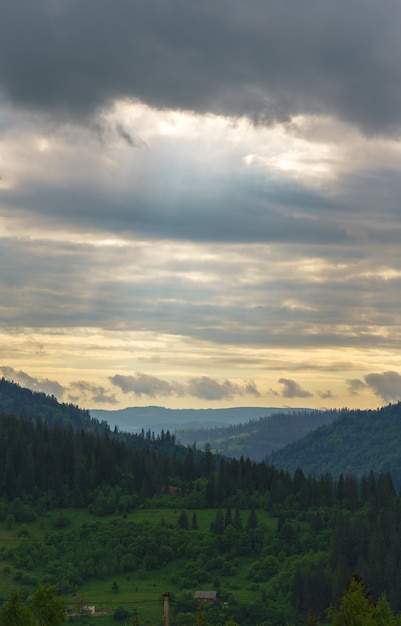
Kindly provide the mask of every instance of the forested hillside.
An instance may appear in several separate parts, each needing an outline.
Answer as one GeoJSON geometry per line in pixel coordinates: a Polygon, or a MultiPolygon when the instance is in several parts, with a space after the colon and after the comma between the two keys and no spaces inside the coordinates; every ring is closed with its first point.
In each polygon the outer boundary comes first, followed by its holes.
{"type": "Polygon", "coordinates": [[[377,473],[384,471],[390,472],[397,487],[401,486],[401,402],[375,410],[344,410],[334,422],[319,428],[300,440],[275,453],[269,460],[277,466],[294,472],[298,466],[306,473],[311,473],[317,476],[328,471],[334,476],[350,473],[360,476],[372,470],[377,473]]]}
{"type": "Polygon", "coordinates": [[[2,378],[0,380],[0,413],[5,414],[10,414],[21,417],[28,417],[33,419],[40,418],[45,420],[49,423],[58,424],[63,427],[70,426],[74,428],[82,428],[87,431],[96,432],[103,430],[107,427],[107,422],[95,419],[91,419],[89,412],[78,407],[72,404],[59,403],[55,397],[38,392],[34,392],[15,383],[2,378]]]}
{"type": "Polygon", "coordinates": [[[88,433],[123,441],[127,447],[134,449],[156,449],[164,454],[171,455],[173,447],[176,455],[181,456],[186,456],[186,448],[175,444],[176,437],[167,430],[162,430],[156,435],[150,428],[146,430],[140,429],[135,433],[120,431],[116,425],[112,430],[106,420],[90,416],[89,411],[81,409],[77,405],[61,403],[54,397],[38,392],[34,392],[2,378],[0,382],[0,415],[17,417],[37,421],[41,424],[56,425],[63,429],[79,430],[88,433]]]}
{"type": "MultiPolygon", "coordinates": [[[[378,599],[384,592],[393,610],[401,611],[401,503],[389,472],[368,471],[363,475],[319,473],[314,477],[299,469],[292,473],[265,462],[220,457],[176,444],[170,432],[154,436],[150,431],[125,436],[97,422],[101,431],[93,433],[70,424],[50,423],[42,416],[28,417],[31,410],[22,407],[18,415],[0,412],[0,624],[5,611],[9,614],[13,588],[19,587],[21,598],[30,599],[39,585],[56,585],[72,609],[92,602],[97,592],[108,607],[115,607],[114,613],[141,624],[161,625],[158,604],[166,588],[171,591],[172,626],[194,623],[217,626],[231,619],[241,626],[277,626],[301,624],[339,624],[335,612],[347,582],[355,572],[370,590],[369,613],[390,615],[390,607],[378,599]],[[199,611],[193,593],[201,588],[217,590],[217,601],[199,611]],[[118,594],[127,589],[123,606],[118,606],[118,594]]],[[[343,413],[337,421],[315,432],[337,432],[341,442],[354,431],[355,451],[363,443],[361,418],[381,426],[376,431],[376,444],[392,451],[397,444],[399,404],[374,412],[343,413]],[[353,428],[340,436],[342,426],[351,421],[353,428]],[[384,433],[389,425],[394,442],[384,433]]],[[[95,617],[99,626],[110,626],[114,621],[106,616],[95,617]]]]}
{"type": "MultiPolygon", "coordinates": [[[[25,498],[37,500],[42,498],[53,505],[64,506],[86,506],[95,502],[104,485],[109,493],[114,490],[113,497],[118,499],[119,495],[129,496],[134,500],[137,495],[150,497],[167,489],[169,475],[180,476],[184,471],[181,455],[165,456],[175,446],[169,437],[153,442],[153,446],[141,446],[139,435],[137,449],[133,449],[122,439],[106,432],[101,435],[91,435],[81,429],[63,428],[56,424],[49,424],[41,419],[33,420],[0,414],[0,495],[6,499],[25,498]]],[[[188,450],[188,454],[193,462],[193,452],[188,450]]]]}
{"type": "Polygon", "coordinates": [[[236,458],[249,457],[255,460],[262,460],[266,458],[273,452],[292,442],[305,437],[308,433],[322,425],[332,422],[339,415],[339,411],[334,410],[328,411],[317,411],[299,410],[295,412],[277,412],[270,416],[262,417],[243,423],[220,428],[177,428],[175,432],[178,440],[183,444],[191,445],[195,442],[198,447],[203,447],[208,443],[212,451],[217,451],[223,455],[236,458]]]}
{"type": "MultiPolygon", "coordinates": [[[[369,586],[375,599],[384,591],[394,609],[400,610],[401,560],[401,506],[389,474],[370,474],[359,481],[353,476],[307,478],[300,469],[292,475],[265,463],[215,457],[209,453],[198,457],[190,447],[186,457],[166,456],[147,449],[133,450],[115,437],[94,435],[26,419],[3,415],[0,421],[1,463],[0,538],[5,539],[0,555],[0,589],[10,588],[10,582],[22,583],[28,596],[39,584],[55,584],[65,594],[74,594],[89,581],[108,581],[109,590],[115,577],[123,587],[132,576],[137,585],[146,577],[161,577],[159,596],[167,585],[174,593],[175,624],[188,624],[188,611],[197,613],[192,594],[199,588],[218,589],[219,600],[205,611],[211,625],[222,623],[220,611],[224,611],[224,602],[229,602],[231,612],[240,626],[300,624],[311,609],[323,618],[331,602],[337,603],[350,575],[357,570],[369,586]],[[73,509],[85,512],[72,524],[73,509]],[[157,507],[160,516],[155,520],[151,514],[157,507]]],[[[160,440],[155,446],[174,445],[160,440]]]]}

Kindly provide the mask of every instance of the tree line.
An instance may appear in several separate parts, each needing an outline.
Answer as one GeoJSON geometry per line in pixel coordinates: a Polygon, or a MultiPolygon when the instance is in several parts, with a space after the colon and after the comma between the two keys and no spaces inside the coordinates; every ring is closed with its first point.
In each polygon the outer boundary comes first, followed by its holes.
{"type": "MultiPolygon", "coordinates": [[[[97,521],[74,530],[69,529],[68,520],[60,511],[53,529],[42,542],[31,542],[22,530],[18,545],[13,548],[2,547],[2,555],[19,572],[21,584],[54,584],[64,591],[71,591],[89,578],[102,578],[141,567],[150,571],[165,565],[175,558],[185,558],[185,565],[177,575],[176,583],[184,589],[204,582],[211,571],[217,582],[220,574],[229,576],[235,573],[237,559],[252,558],[247,577],[252,585],[275,583],[281,592],[275,615],[306,615],[311,608],[323,616],[331,603],[338,603],[345,583],[355,571],[359,572],[377,599],[384,591],[392,610],[401,610],[401,504],[390,474],[372,472],[361,478],[342,474],[336,479],[327,473],[318,477],[307,475],[299,468],[293,474],[262,462],[253,462],[249,459],[228,459],[177,445],[168,434],[162,438],[140,433],[132,438],[130,446],[116,433],[89,434],[83,430],[10,415],[0,415],[0,518],[12,527],[32,520],[53,507],[87,507],[97,521]],[[139,506],[180,507],[182,511],[173,528],[163,524],[163,533],[156,533],[151,525],[136,526],[125,521],[124,515],[139,506]],[[207,532],[199,532],[193,510],[215,508],[215,518],[207,532]],[[258,521],[259,510],[266,511],[277,520],[274,530],[258,521]],[[35,581],[29,578],[37,563],[41,564],[43,577],[35,581]],[[118,514],[112,522],[101,521],[102,516],[118,514]],[[249,512],[245,519],[240,510],[249,512]]],[[[262,600],[250,613],[257,624],[266,608],[262,600]]],[[[238,614],[247,613],[239,607],[238,614]]]]}

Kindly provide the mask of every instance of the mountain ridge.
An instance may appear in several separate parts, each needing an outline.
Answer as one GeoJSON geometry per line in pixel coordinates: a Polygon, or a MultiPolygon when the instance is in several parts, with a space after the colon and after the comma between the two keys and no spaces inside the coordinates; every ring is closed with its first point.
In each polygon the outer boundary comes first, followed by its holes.
{"type": "Polygon", "coordinates": [[[261,417],[244,423],[216,428],[210,428],[204,427],[200,429],[192,428],[185,429],[181,428],[175,430],[177,440],[181,443],[189,445],[195,442],[197,446],[209,445],[211,450],[230,457],[238,458],[242,456],[261,461],[266,459],[270,454],[290,443],[301,439],[307,434],[322,425],[332,422],[338,415],[340,411],[334,410],[322,411],[307,410],[296,412],[286,413],[278,412],[266,417],[261,417]]]}
{"type": "Polygon", "coordinates": [[[174,409],[153,405],[143,407],[137,407],[133,406],[115,410],[99,409],[90,409],[90,416],[100,420],[106,420],[112,427],[116,426],[129,432],[140,429],[149,427],[154,430],[178,428],[203,427],[203,426],[216,427],[241,423],[262,417],[267,417],[276,413],[288,413],[314,410],[305,408],[247,407],[212,408],[200,409],[174,409]]]}

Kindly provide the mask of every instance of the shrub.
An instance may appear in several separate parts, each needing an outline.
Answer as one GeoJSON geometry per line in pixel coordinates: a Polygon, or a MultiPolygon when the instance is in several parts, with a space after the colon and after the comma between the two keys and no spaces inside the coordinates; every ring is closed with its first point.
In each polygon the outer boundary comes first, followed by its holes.
{"type": "Polygon", "coordinates": [[[117,607],[113,614],[113,618],[118,621],[124,620],[125,619],[129,617],[129,613],[127,609],[122,606],[118,606],[120,607],[117,607]]]}

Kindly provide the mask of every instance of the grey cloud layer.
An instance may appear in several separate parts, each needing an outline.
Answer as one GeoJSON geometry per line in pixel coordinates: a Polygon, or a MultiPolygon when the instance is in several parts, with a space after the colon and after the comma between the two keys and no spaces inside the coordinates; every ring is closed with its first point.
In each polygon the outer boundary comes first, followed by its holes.
{"type": "Polygon", "coordinates": [[[258,120],[286,119],[297,113],[330,113],[354,123],[369,132],[389,132],[401,126],[401,52],[400,29],[401,7],[398,1],[351,0],[290,2],[255,0],[245,3],[235,0],[193,2],[184,0],[149,0],[142,2],[95,0],[59,2],[48,0],[33,0],[29,3],[13,0],[1,0],[2,18],[0,25],[0,84],[3,95],[18,105],[79,118],[108,105],[115,98],[137,98],[154,106],[216,112],[235,115],[245,114],[258,120]]]}
{"type": "MultiPolygon", "coordinates": [[[[144,373],[138,372],[133,375],[124,375],[118,374],[108,377],[111,384],[119,389],[125,394],[131,394],[138,398],[163,398],[171,396],[190,396],[211,402],[216,402],[222,400],[229,400],[246,395],[250,395],[256,398],[261,395],[253,381],[248,381],[242,384],[234,383],[228,380],[220,381],[207,376],[193,377],[184,383],[170,382],[155,376],[144,373]]],[[[85,381],[74,381],[68,388],[62,387],[58,382],[45,379],[39,379],[31,376],[22,370],[18,371],[8,366],[0,366],[0,372],[3,377],[36,391],[44,392],[56,396],[60,400],[64,398],[75,402],[85,397],[90,403],[112,405],[116,404],[115,395],[103,386],[95,385],[85,381]]],[[[278,381],[284,385],[282,394],[283,398],[308,397],[312,395],[304,390],[293,380],[278,381]]]]}
{"type": "MultiPolygon", "coordinates": [[[[69,382],[61,391],[71,399],[90,398],[107,405],[128,392],[140,398],[189,396],[214,402],[245,395],[257,397],[265,379],[267,389],[277,384],[283,398],[312,398],[314,403],[337,396],[343,361],[350,395],[374,394],[386,400],[398,397],[398,354],[401,349],[401,239],[399,134],[401,118],[401,4],[395,0],[305,0],[301,2],[281,0],[202,0],[83,0],[0,0],[0,296],[0,327],[6,333],[54,331],[72,337],[75,328],[104,333],[104,355],[113,353],[108,333],[158,337],[158,346],[149,349],[150,360],[164,344],[164,368],[136,359],[137,352],[106,362],[103,380],[69,382]],[[193,368],[180,353],[177,364],[170,360],[172,341],[208,350],[209,360],[196,354],[193,368]],[[320,369],[327,375],[319,392],[315,379],[301,373],[320,369]],[[222,113],[233,118],[177,114],[173,110],[222,113]],[[180,386],[165,373],[173,370],[186,378],[180,386]]],[[[52,381],[23,374],[16,347],[6,356],[22,384],[53,386],[52,381]]]]}
{"type": "MultiPolygon", "coordinates": [[[[77,227],[108,232],[125,233],[155,239],[160,237],[206,241],[304,241],[309,244],[314,241],[341,242],[349,239],[341,225],[329,220],[322,224],[316,218],[294,217],[278,210],[268,196],[262,204],[256,190],[249,189],[245,191],[240,185],[233,189],[232,180],[221,181],[218,189],[213,188],[213,182],[202,176],[201,181],[197,181],[195,188],[199,188],[199,196],[191,186],[177,192],[168,185],[164,186],[163,180],[159,180],[154,191],[148,189],[133,193],[132,197],[121,196],[117,199],[109,192],[104,193],[94,190],[37,188],[1,193],[1,198],[11,214],[20,211],[21,215],[35,215],[55,226],[60,222],[77,227]],[[245,211],[253,214],[253,220],[244,220],[245,211]],[[165,197],[172,194],[170,203],[165,197]],[[159,196],[162,188],[164,197],[159,196]]],[[[299,189],[300,203],[305,194],[299,189]]],[[[311,204],[316,201],[311,192],[310,196],[311,204]]],[[[321,203],[323,208],[326,202],[323,197],[321,203]]],[[[272,190],[272,196],[280,190],[272,190]]],[[[287,194],[283,188],[282,195],[287,194]]]]}
{"type": "Polygon", "coordinates": [[[226,380],[222,382],[207,376],[203,376],[189,379],[185,384],[170,383],[155,376],[142,373],[137,373],[134,375],[115,375],[109,378],[112,384],[118,387],[126,394],[131,393],[138,397],[146,396],[151,398],[175,395],[180,396],[187,395],[210,401],[215,401],[231,399],[237,396],[241,396],[248,394],[258,397],[260,395],[255,384],[251,381],[242,385],[226,380]]]}
{"type": "MultiPolygon", "coordinates": [[[[116,374],[109,377],[110,383],[121,390],[126,395],[131,394],[138,398],[145,399],[163,398],[174,396],[190,396],[210,402],[217,402],[223,400],[230,400],[247,395],[260,397],[261,393],[253,381],[247,381],[242,384],[234,383],[228,380],[221,381],[208,376],[203,376],[191,378],[184,383],[170,382],[153,375],[138,372],[133,375],[116,374]]],[[[82,402],[83,396],[89,405],[100,404],[114,406],[117,402],[114,392],[101,385],[97,385],[81,380],[72,382],[68,387],[64,387],[56,381],[45,378],[36,378],[21,370],[17,370],[8,366],[0,366],[0,372],[3,377],[35,391],[53,395],[59,399],[71,402],[82,402]]],[[[357,395],[370,387],[375,394],[385,402],[395,402],[401,399],[401,377],[395,370],[379,373],[372,373],[365,376],[364,381],[356,379],[347,381],[351,395],[357,395]]],[[[269,395],[280,396],[285,399],[306,398],[314,397],[312,393],[303,388],[301,384],[292,379],[280,378],[277,382],[282,385],[281,393],[270,388],[269,395]]],[[[321,399],[333,399],[331,391],[327,390],[318,394],[321,399]]]]}
{"type": "Polygon", "coordinates": [[[151,239],[167,239],[237,243],[274,242],[348,246],[351,255],[367,242],[377,244],[397,244],[401,236],[400,215],[394,203],[399,184],[394,173],[377,171],[374,179],[360,182],[366,194],[370,194],[370,205],[359,200],[357,191],[333,198],[323,191],[304,188],[300,183],[275,179],[265,172],[260,175],[243,170],[220,174],[219,179],[208,172],[197,171],[196,176],[183,170],[184,185],[174,187],[175,172],[182,164],[175,164],[175,169],[166,161],[156,158],[156,164],[143,169],[144,180],[128,192],[93,181],[86,189],[78,181],[74,187],[68,182],[30,180],[16,189],[0,189],[1,211],[6,217],[20,218],[30,225],[37,223],[42,224],[48,229],[62,227],[151,239]],[[393,219],[383,221],[377,220],[378,208],[393,219]],[[377,195],[377,205],[373,199],[377,195]]]}
{"type": "MultiPolygon", "coordinates": [[[[217,253],[207,257],[210,247],[163,248],[162,242],[148,247],[133,243],[124,247],[53,243],[49,241],[31,241],[0,239],[0,260],[3,270],[0,277],[1,300],[8,305],[0,309],[0,324],[7,326],[38,328],[65,327],[85,327],[163,333],[219,344],[294,348],[352,346],[362,348],[367,346],[393,350],[401,346],[399,299],[401,278],[396,272],[388,277],[375,273],[383,259],[383,251],[369,259],[354,259],[345,267],[341,249],[318,273],[294,275],[298,262],[302,266],[304,250],[300,248],[298,257],[294,248],[246,248],[220,247],[217,253]],[[199,275],[208,278],[199,282],[199,275]]],[[[399,248],[391,250],[393,267],[400,268],[399,248]]],[[[318,258],[311,266],[320,264],[318,258]]]]}

